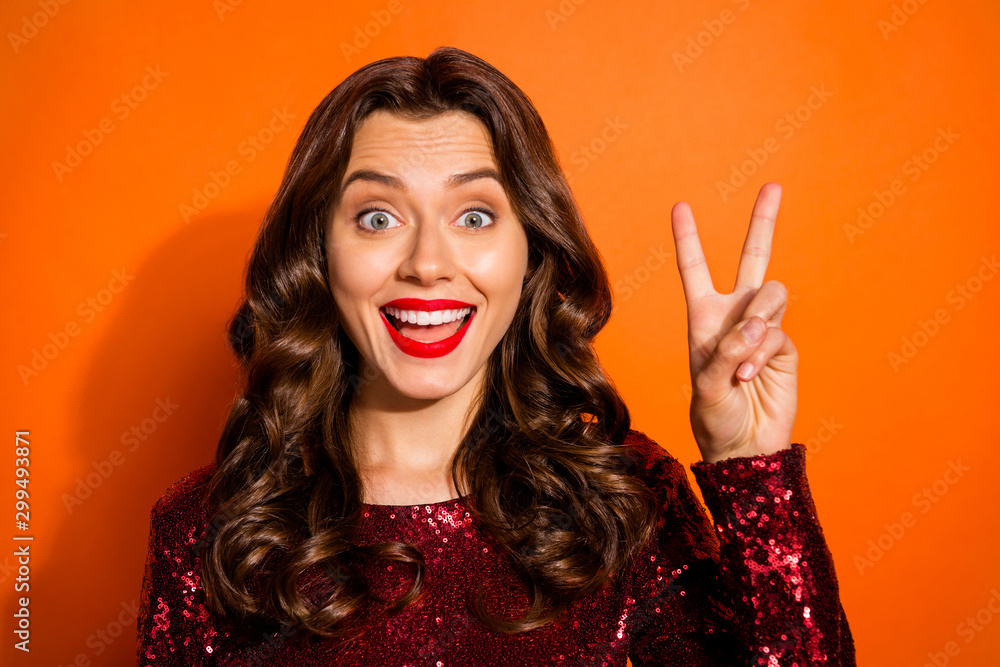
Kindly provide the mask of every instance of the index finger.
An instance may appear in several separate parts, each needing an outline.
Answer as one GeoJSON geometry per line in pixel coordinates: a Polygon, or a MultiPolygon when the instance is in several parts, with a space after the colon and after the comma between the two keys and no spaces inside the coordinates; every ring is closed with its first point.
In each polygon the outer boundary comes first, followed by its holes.
{"type": "Polygon", "coordinates": [[[680,273],[686,301],[690,303],[697,298],[709,294],[714,294],[715,290],[698,235],[695,221],[690,206],[687,202],[678,202],[671,210],[672,231],[675,243],[678,268],[680,273]]]}

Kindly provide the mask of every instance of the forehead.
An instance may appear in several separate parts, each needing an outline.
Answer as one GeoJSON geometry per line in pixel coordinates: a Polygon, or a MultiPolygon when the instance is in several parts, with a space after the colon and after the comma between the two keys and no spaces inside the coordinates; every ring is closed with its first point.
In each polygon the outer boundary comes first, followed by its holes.
{"type": "Polygon", "coordinates": [[[372,113],[362,122],[353,139],[349,168],[365,166],[371,163],[398,163],[402,166],[416,166],[432,164],[442,159],[484,162],[495,166],[492,143],[486,128],[474,115],[459,111],[450,111],[424,119],[416,120],[381,110],[372,113]]]}

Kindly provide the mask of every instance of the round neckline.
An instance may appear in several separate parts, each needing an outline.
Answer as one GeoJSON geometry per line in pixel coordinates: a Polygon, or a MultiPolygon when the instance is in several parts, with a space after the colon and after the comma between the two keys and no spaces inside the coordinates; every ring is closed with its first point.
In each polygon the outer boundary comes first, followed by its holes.
{"type": "Polygon", "coordinates": [[[460,496],[460,497],[432,503],[421,503],[405,505],[394,505],[380,504],[362,503],[362,506],[367,509],[375,508],[389,510],[401,510],[417,508],[434,507],[453,504],[460,501],[464,506],[466,500],[470,496],[460,496]]]}

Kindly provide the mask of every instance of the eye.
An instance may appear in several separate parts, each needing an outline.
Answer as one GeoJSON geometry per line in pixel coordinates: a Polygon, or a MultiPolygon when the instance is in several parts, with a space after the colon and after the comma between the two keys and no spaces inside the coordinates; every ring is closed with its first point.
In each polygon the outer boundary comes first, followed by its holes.
{"type": "Polygon", "coordinates": [[[359,212],[358,220],[364,229],[371,231],[377,231],[391,228],[390,225],[392,221],[398,222],[392,215],[382,210],[374,209],[359,212]]]}
{"type": "Polygon", "coordinates": [[[488,226],[494,223],[495,213],[486,209],[474,209],[463,212],[460,216],[459,220],[465,221],[467,227],[473,229],[477,229],[488,226]]]}

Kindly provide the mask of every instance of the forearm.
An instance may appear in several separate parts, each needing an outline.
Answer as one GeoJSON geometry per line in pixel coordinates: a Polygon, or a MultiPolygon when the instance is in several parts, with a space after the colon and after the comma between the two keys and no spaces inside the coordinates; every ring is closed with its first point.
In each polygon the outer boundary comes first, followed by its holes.
{"type": "Polygon", "coordinates": [[[844,667],[855,664],[853,644],[841,604],[833,562],[821,530],[805,474],[805,448],[800,444],[768,456],[730,458],[714,463],[699,462],[691,466],[715,523],[720,549],[722,578],[731,589],[744,632],[750,637],[759,664],[824,664],[844,667]]]}

